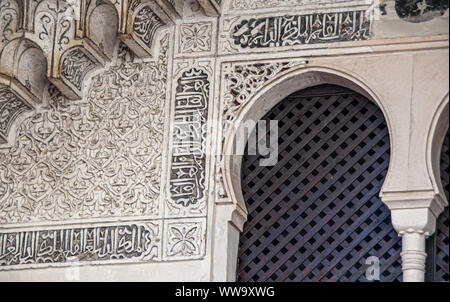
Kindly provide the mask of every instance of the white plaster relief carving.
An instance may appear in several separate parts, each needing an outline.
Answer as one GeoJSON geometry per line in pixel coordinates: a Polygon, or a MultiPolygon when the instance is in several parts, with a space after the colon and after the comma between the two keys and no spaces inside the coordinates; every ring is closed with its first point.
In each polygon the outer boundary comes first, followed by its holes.
{"type": "Polygon", "coordinates": [[[352,8],[345,7],[337,9],[322,9],[319,14],[315,11],[310,12],[299,9],[294,9],[285,14],[275,13],[269,13],[258,15],[255,19],[254,15],[247,16],[243,15],[235,16],[230,15],[221,19],[219,39],[219,54],[229,54],[270,51],[275,49],[279,51],[298,49],[322,47],[330,43],[337,42],[365,40],[370,39],[372,35],[373,8],[367,5],[363,5],[352,8]]]}
{"type": "Polygon", "coordinates": [[[169,220],[165,222],[165,233],[167,237],[165,244],[165,253],[164,257],[169,260],[186,259],[197,259],[203,257],[205,253],[206,237],[206,219],[197,219],[189,220],[183,219],[185,220],[169,220]]]}
{"type": "Polygon", "coordinates": [[[211,52],[213,43],[213,22],[199,22],[197,23],[186,23],[179,25],[178,34],[178,54],[207,53],[211,52]]]}
{"type": "Polygon", "coordinates": [[[373,0],[319,0],[229,0],[229,11],[237,13],[242,10],[269,9],[291,8],[300,6],[304,8],[310,6],[321,6],[334,7],[349,6],[357,4],[367,4],[373,2],[373,0]]]}
{"type": "Polygon", "coordinates": [[[123,49],[119,56],[118,63],[93,78],[85,97],[79,101],[70,101],[53,88],[50,90],[51,98],[47,107],[24,121],[18,131],[15,145],[9,151],[2,154],[0,162],[3,177],[2,186],[10,188],[0,204],[0,223],[7,224],[121,216],[161,217],[160,203],[161,153],[163,148],[167,69],[168,35],[161,41],[163,50],[157,63],[134,63],[123,58],[131,56],[123,49]]]}

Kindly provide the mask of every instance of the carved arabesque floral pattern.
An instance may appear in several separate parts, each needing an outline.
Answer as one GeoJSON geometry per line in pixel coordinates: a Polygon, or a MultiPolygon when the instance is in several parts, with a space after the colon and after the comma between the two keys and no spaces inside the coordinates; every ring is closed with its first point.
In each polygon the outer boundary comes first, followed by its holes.
{"type": "Polygon", "coordinates": [[[264,84],[264,83],[280,74],[281,72],[286,71],[292,67],[298,65],[303,65],[305,61],[293,61],[289,62],[264,63],[248,64],[236,64],[228,67],[228,69],[224,76],[226,88],[224,94],[223,120],[225,124],[224,133],[228,130],[227,126],[234,120],[238,113],[247,102],[264,84]]]}
{"type": "Polygon", "coordinates": [[[164,134],[164,123],[166,91],[168,35],[162,41],[162,51],[157,63],[132,63],[122,46],[118,62],[93,78],[89,90],[81,101],[66,100],[52,85],[49,90],[50,98],[48,107],[25,120],[18,131],[15,144],[9,151],[0,155],[0,223],[19,223],[35,221],[54,221],[70,219],[121,216],[158,216],[161,170],[161,157],[164,134]]]}
{"type": "Polygon", "coordinates": [[[17,3],[13,0],[2,0],[0,3],[0,51],[3,47],[9,40],[10,35],[14,33],[17,27],[19,14],[17,3]]]}
{"type": "MultiPolygon", "coordinates": [[[[305,60],[295,60],[297,61],[281,62],[243,63],[244,64],[236,63],[237,64],[225,63],[224,66],[223,78],[225,85],[223,94],[222,121],[222,146],[224,145],[225,139],[228,131],[241,110],[248,102],[264,85],[268,81],[274,78],[283,72],[286,72],[294,66],[301,66],[305,64],[305,60]]],[[[225,200],[229,198],[225,186],[225,182],[223,177],[224,163],[224,156],[220,155],[216,163],[216,189],[218,200],[225,200]]]]}

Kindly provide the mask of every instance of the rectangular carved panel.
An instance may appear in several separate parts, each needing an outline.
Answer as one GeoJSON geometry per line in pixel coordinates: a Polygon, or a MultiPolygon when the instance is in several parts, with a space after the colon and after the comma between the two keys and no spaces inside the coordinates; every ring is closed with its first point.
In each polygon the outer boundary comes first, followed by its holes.
{"type": "Polygon", "coordinates": [[[67,262],[76,263],[123,260],[135,261],[140,260],[149,260],[158,257],[160,248],[159,239],[160,225],[150,222],[140,222],[131,224],[120,224],[86,227],[69,227],[24,231],[0,231],[0,269],[19,265],[63,263],[67,262]]]}
{"type": "Polygon", "coordinates": [[[204,203],[205,198],[206,149],[206,141],[209,92],[209,83],[208,74],[199,68],[192,68],[182,73],[178,80],[175,95],[175,108],[172,138],[172,158],[169,189],[171,209],[182,208],[197,207],[204,203]]]}
{"type": "Polygon", "coordinates": [[[287,46],[316,43],[322,43],[340,41],[365,40],[370,37],[370,23],[364,11],[349,11],[347,12],[325,13],[302,15],[294,15],[273,17],[245,19],[233,27],[232,36],[234,40],[234,44],[244,48],[248,47],[255,48],[287,46]]]}

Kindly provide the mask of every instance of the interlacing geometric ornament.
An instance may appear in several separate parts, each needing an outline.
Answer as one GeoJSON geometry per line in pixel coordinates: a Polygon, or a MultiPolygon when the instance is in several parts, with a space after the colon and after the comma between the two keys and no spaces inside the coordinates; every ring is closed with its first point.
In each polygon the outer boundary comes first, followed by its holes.
{"type": "MultiPolygon", "coordinates": [[[[49,87],[47,105],[22,122],[13,147],[0,153],[0,269],[19,268],[30,264],[44,266],[51,264],[67,265],[74,262],[103,263],[170,260],[201,258],[205,252],[206,219],[164,219],[161,182],[163,160],[162,155],[168,130],[166,109],[170,34],[165,34],[160,42],[160,54],[156,61],[133,63],[134,55],[123,43],[119,44],[117,58],[108,68],[93,77],[82,100],[68,100],[53,85],[49,87]],[[53,226],[42,228],[41,224],[51,222],[53,226]],[[128,220],[133,222],[108,222],[119,219],[123,221],[128,220]],[[26,229],[15,230],[19,224],[26,229]],[[163,237],[163,232],[169,236],[163,237]]],[[[206,117],[206,104],[208,100],[209,82],[201,70],[194,69],[185,73],[180,82],[177,119],[188,118],[187,112],[197,113],[203,130],[206,117]],[[183,103],[182,94],[189,102],[183,103]]],[[[203,144],[188,149],[195,152],[187,156],[195,161],[198,194],[204,194],[204,154],[205,148],[203,144]]],[[[204,132],[199,131],[202,139],[206,136],[204,132]]],[[[185,201],[196,203],[195,198],[185,201]]]]}
{"type": "MultiPolygon", "coordinates": [[[[166,97],[168,36],[162,40],[162,51],[157,63],[131,63],[131,55],[122,43],[120,48],[117,63],[93,78],[86,97],[79,101],[68,100],[51,85],[49,89],[50,98],[48,106],[24,121],[18,131],[16,142],[9,152],[1,152],[0,157],[0,223],[6,225],[18,223],[74,220],[80,218],[94,218],[122,216],[140,216],[155,217],[159,215],[159,185],[161,174],[161,153],[164,131],[164,105],[166,97]]],[[[111,224],[97,223],[93,226],[67,225],[39,230],[11,231],[5,229],[0,232],[0,266],[4,269],[23,265],[76,262],[102,262],[159,260],[160,254],[161,220],[111,224]]]]}
{"type": "Polygon", "coordinates": [[[159,202],[162,147],[164,134],[164,112],[166,96],[168,36],[162,40],[163,48],[158,63],[137,64],[120,58],[126,48],[122,47],[118,62],[105,71],[93,78],[85,98],[79,101],[68,100],[51,86],[49,107],[25,120],[18,131],[16,142],[9,152],[1,154],[0,163],[8,194],[0,197],[0,223],[4,224],[47,221],[62,221],[68,219],[142,215],[156,217],[160,215],[159,202]]]}
{"type": "MultiPolygon", "coordinates": [[[[377,106],[362,96],[343,88],[328,85],[300,91],[288,97],[275,106],[262,120],[279,120],[279,157],[276,165],[265,167],[259,165],[260,155],[244,155],[242,167],[242,188],[249,215],[240,239],[238,277],[239,281],[366,281],[366,259],[375,255],[380,261],[380,281],[401,281],[401,240],[391,224],[390,212],[378,196],[388,169],[390,150],[388,129],[382,113],[377,106]]],[[[266,134],[259,133],[256,137],[262,137],[266,134]]]]}
{"type": "MultiPolygon", "coordinates": [[[[175,20],[181,18],[172,1],[151,1],[129,0],[108,1],[66,0],[0,0],[0,58],[1,66],[0,79],[2,83],[0,88],[9,88],[18,96],[22,97],[32,106],[43,98],[43,89],[49,81],[65,96],[71,99],[80,99],[83,95],[82,87],[86,77],[94,68],[106,65],[113,57],[115,41],[119,38],[140,58],[150,58],[157,60],[160,34],[175,20]]],[[[3,148],[5,139],[1,138],[0,142],[3,148]]],[[[13,143],[8,141],[6,148],[13,143]]],[[[10,120],[14,118],[3,117],[10,120]]]]}
{"type": "Polygon", "coordinates": [[[246,63],[242,64],[236,63],[227,63],[223,64],[224,76],[226,87],[224,94],[224,102],[225,104],[223,113],[225,125],[227,125],[234,120],[250,98],[253,95],[262,87],[264,83],[295,66],[301,66],[305,64],[305,60],[293,60],[288,62],[260,63],[246,63]]]}

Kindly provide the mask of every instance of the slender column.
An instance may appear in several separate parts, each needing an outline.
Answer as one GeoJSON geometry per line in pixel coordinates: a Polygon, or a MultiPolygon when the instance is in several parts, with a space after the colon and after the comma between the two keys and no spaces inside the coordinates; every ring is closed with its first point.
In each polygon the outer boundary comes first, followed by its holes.
{"type": "Polygon", "coordinates": [[[427,256],[425,246],[425,242],[426,238],[434,233],[436,225],[436,219],[442,211],[444,207],[444,202],[431,192],[421,192],[415,191],[413,192],[397,192],[394,194],[383,194],[382,199],[391,211],[392,223],[395,229],[402,238],[402,250],[401,254],[403,277],[403,282],[424,282],[426,267],[426,260],[427,256]]]}
{"type": "Polygon", "coordinates": [[[402,234],[402,250],[401,257],[402,261],[403,281],[406,282],[424,282],[424,279],[426,267],[426,259],[427,255],[425,252],[425,234],[416,232],[407,233],[402,234]]]}

